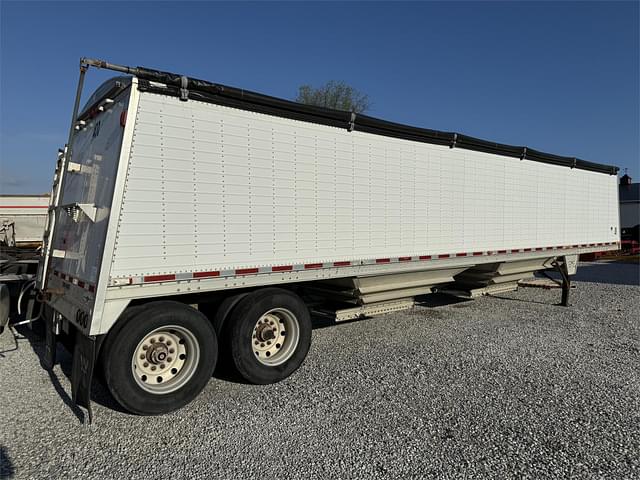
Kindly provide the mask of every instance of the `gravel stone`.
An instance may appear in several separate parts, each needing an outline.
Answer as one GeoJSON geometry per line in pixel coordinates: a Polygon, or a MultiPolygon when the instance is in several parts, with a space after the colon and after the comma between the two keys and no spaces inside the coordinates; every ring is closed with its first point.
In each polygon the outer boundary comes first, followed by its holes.
{"type": "Polygon", "coordinates": [[[94,424],[81,424],[82,413],[70,407],[71,357],[59,346],[59,361],[51,376],[38,365],[45,346],[41,338],[26,329],[0,336],[0,476],[22,479],[77,478],[325,478],[640,478],[640,272],[638,264],[595,263],[582,265],[571,293],[571,308],[559,307],[560,291],[528,288],[495,297],[438,305],[442,297],[430,296],[426,304],[407,311],[355,322],[327,326],[317,322],[308,359],[297,373],[277,385],[255,386],[214,378],[192,404],[177,412],[159,417],[139,417],[123,412],[98,380],[93,384],[94,424]]]}

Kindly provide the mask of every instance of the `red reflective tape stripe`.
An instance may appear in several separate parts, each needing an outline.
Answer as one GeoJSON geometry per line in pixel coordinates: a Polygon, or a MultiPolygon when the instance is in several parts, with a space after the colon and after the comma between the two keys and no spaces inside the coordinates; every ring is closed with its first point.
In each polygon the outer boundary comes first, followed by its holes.
{"type": "Polygon", "coordinates": [[[237,275],[254,274],[259,272],[259,268],[248,268],[244,269],[237,269],[235,270],[235,274],[237,275]]]}
{"type": "Polygon", "coordinates": [[[456,253],[456,257],[460,257],[467,256],[466,252],[459,252],[461,253],[456,253]]]}
{"type": "Polygon", "coordinates": [[[517,253],[520,252],[520,249],[511,249],[512,254],[513,252],[517,253]]]}
{"type": "Polygon", "coordinates": [[[498,254],[506,254],[507,252],[507,250],[498,250],[498,254]]]}
{"type": "Polygon", "coordinates": [[[95,286],[93,285],[89,285],[88,290],[91,292],[95,292],[95,286]]]}
{"type": "Polygon", "coordinates": [[[523,251],[525,252],[529,252],[533,250],[530,248],[524,248],[523,251]]]}
{"type": "Polygon", "coordinates": [[[398,260],[401,261],[410,261],[411,259],[411,257],[399,257],[398,260]]]}
{"type": "Polygon", "coordinates": [[[284,266],[276,266],[272,267],[272,271],[276,272],[279,271],[289,271],[293,270],[293,266],[291,265],[288,265],[284,266]]]}
{"type": "Polygon", "coordinates": [[[203,272],[194,272],[193,274],[193,278],[199,278],[216,277],[220,276],[220,272],[218,271],[205,271],[203,272]]]}
{"type": "Polygon", "coordinates": [[[143,278],[143,282],[151,282],[168,281],[175,280],[176,278],[175,274],[165,274],[161,275],[156,275],[144,276],[143,278]]]}
{"type": "Polygon", "coordinates": [[[446,258],[448,258],[451,256],[448,254],[442,254],[438,255],[438,258],[442,259],[446,258]]]}
{"type": "Polygon", "coordinates": [[[0,206],[0,209],[20,209],[24,208],[31,209],[41,209],[50,208],[47,206],[43,206],[23,205],[2,205],[4,206],[0,206]]]}
{"type": "Polygon", "coordinates": [[[323,264],[321,263],[314,263],[310,264],[305,264],[304,267],[306,269],[313,269],[322,268],[323,264]]]}
{"type": "Polygon", "coordinates": [[[337,267],[344,266],[350,266],[351,264],[351,262],[349,261],[337,261],[339,262],[334,262],[333,265],[337,267]]]}
{"type": "Polygon", "coordinates": [[[483,255],[483,252],[473,252],[473,256],[479,256],[483,255]]]}
{"type": "Polygon", "coordinates": [[[85,282],[79,280],[77,284],[79,286],[77,287],[84,288],[85,286],[85,282]]]}
{"type": "Polygon", "coordinates": [[[379,258],[381,259],[376,259],[376,263],[380,264],[381,263],[390,263],[390,258],[379,258]]]}
{"type": "Polygon", "coordinates": [[[423,260],[429,260],[433,257],[429,255],[422,255],[418,257],[420,258],[418,259],[423,260]]]}

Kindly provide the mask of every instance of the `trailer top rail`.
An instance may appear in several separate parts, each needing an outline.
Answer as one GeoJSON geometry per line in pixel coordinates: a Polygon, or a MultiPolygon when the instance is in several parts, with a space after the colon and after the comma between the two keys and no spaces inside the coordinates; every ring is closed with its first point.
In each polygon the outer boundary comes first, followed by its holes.
{"type": "MultiPolygon", "coordinates": [[[[544,152],[524,146],[516,146],[489,141],[454,132],[448,132],[416,127],[388,121],[365,115],[356,113],[303,104],[246,90],[172,73],[141,67],[132,67],[119,65],[100,60],[82,58],[80,62],[82,70],[92,66],[134,75],[140,79],[139,88],[143,90],[178,97],[183,100],[191,99],[291,119],[369,133],[421,142],[502,155],[522,160],[526,160],[615,175],[619,171],[619,167],[544,152]]],[[[92,114],[92,105],[88,105],[79,117],[80,120],[92,114]]]]}

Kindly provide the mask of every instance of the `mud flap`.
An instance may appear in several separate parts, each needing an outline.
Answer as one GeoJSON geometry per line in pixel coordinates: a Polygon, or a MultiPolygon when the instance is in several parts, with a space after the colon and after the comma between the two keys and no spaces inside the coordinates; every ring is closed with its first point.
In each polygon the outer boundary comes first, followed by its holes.
{"type": "Polygon", "coordinates": [[[45,325],[45,349],[44,356],[42,360],[42,365],[45,370],[52,370],[56,362],[56,329],[54,315],[45,315],[43,320],[45,325]]]}
{"type": "Polygon", "coordinates": [[[0,335],[4,331],[5,327],[8,323],[10,310],[10,295],[8,287],[4,284],[0,284],[0,335]]]}
{"type": "Polygon", "coordinates": [[[91,388],[97,350],[97,342],[96,337],[86,336],[78,331],[76,334],[76,338],[73,356],[72,373],[71,383],[72,389],[72,399],[75,405],[85,408],[88,413],[88,424],[91,424],[93,417],[91,405],[91,388]]]}

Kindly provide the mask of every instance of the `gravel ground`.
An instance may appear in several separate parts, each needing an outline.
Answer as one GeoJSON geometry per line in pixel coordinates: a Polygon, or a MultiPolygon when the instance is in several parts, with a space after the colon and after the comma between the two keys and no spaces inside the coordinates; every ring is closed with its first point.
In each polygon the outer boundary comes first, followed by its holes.
{"type": "Polygon", "coordinates": [[[441,306],[422,306],[407,312],[315,329],[310,354],[300,371],[276,386],[252,386],[214,378],[197,400],[183,410],[161,417],[137,417],[121,412],[99,382],[94,388],[95,424],[85,427],[70,407],[70,357],[64,354],[51,379],[38,363],[44,344],[26,330],[15,340],[5,333],[0,339],[0,475],[18,478],[244,478],[268,476],[278,478],[640,478],[640,293],[638,264],[588,264],[572,292],[572,308],[555,306],[561,292],[529,288],[509,294],[441,306]]]}

